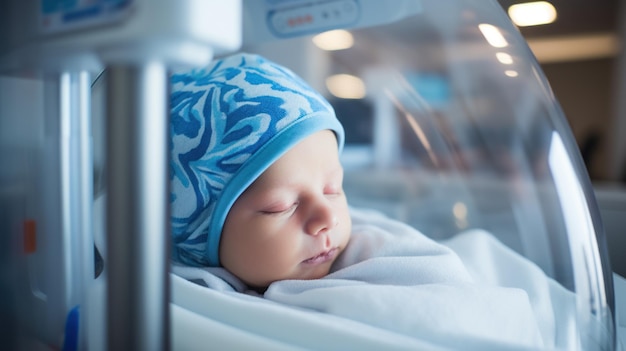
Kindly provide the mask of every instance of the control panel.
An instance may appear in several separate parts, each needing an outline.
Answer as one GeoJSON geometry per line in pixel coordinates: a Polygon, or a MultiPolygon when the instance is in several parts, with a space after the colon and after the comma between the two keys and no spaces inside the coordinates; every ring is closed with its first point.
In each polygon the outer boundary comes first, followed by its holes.
{"type": "Polygon", "coordinates": [[[268,15],[268,23],[269,27],[277,37],[286,37],[317,33],[330,29],[353,26],[359,18],[359,7],[356,0],[338,0],[319,3],[314,5],[308,4],[301,6],[275,10],[271,11],[268,15]]]}

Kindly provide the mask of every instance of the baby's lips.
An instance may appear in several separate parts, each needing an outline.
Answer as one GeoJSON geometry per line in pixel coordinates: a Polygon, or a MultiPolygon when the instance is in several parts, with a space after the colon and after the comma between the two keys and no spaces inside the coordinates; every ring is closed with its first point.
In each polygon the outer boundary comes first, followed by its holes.
{"type": "Polygon", "coordinates": [[[303,263],[308,264],[319,264],[327,262],[333,260],[336,256],[339,250],[336,246],[335,248],[329,249],[331,250],[324,251],[317,255],[307,259],[303,261],[303,263]]]}

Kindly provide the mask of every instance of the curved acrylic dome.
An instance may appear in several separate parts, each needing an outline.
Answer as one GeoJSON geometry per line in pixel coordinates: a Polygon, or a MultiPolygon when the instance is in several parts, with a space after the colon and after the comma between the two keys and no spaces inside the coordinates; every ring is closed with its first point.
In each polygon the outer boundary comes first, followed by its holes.
{"type": "MultiPolygon", "coordinates": [[[[471,230],[482,229],[542,272],[548,281],[568,293],[571,299],[551,301],[552,307],[545,307],[541,323],[552,324],[552,329],[544,334],[547,346],[559,349],[611,349],[615,347],[612,279],[601,220],[589,179],[568,124],[539,66],[521,35],[495,1],[425,1],[414,1],[415,14],[391,24],[352,30],[354,45],[344,50],[324,51],[312,45],[309,37],[247,48],[291,67],[324,92],[334,105],[346,129],[347,146],[343,156],[347,173],[344,185],[351,205],[373,207],[409,223],[431,238],[452,243],[471,230]],[[349,74],[362,79],[366,96],[362,99],[344,99],[333,97],[325,79],[335,74],[349,74]]],[[[513,280],[525,272],[495,268],[500,283],[513,280]]],[[[512,282],[526,289],[532,298],[537,286],[512,282]]],[[[482,251],[488,264],[498,265],[497,259],[482,251]]]]}

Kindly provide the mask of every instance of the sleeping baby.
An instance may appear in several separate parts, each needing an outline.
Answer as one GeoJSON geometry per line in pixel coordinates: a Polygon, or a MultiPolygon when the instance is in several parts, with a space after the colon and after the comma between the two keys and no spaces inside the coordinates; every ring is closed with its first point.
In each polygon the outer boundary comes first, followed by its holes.
{"type": "Polygon", "coordinates": [[[409,226],[372,211],[350,208],[342,188],[343,172],[339,157],[344,141],[344,131],[329,103],[291,71],[259,56],[248,54],[237,54],[215,61],[206,68],[176,73],[172,76],[171,107],[171,211],[174,270],[178,267],[202,267],[215,277],[214,283],[204,282],[210,287],[247,293],[285,304],[337,315],[408,335],[455,345],[464,340],[485,340],[531,347],[544,347],[544,342],[525,290],[476,284],[455,251],[428,238],[409,226]]]}
{"type": "Polygon", "coordinates": [[[339,152],[343,144],[344,132],[328,102],[292,73],[258,56],[236,55],[219,61],[207,69],[174,76],[171,103],[173,152],[172,169],[172,217],[175,260],[188,265],[222,266],[252,288],[262,291],[273,282],[288,279],[315,279],[327,275],[332,264],[345,248],[350,238],[351,224],[347,202],[342,189],[343,170],[339,161],[339,152]]]}

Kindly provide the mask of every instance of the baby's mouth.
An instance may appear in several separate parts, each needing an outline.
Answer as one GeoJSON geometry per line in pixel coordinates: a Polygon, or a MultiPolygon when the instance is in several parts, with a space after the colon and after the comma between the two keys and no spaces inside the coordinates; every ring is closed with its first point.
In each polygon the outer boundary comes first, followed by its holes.
{"type": "Polygon", "coordinates": [[[336,247],[329,250],[323,252],[317,255],[307,259],[303,261],[303,263],[308,264],[314,265],[324,263],[333,260],[336,256],[339,250],[337,247],[336,247]]]}

